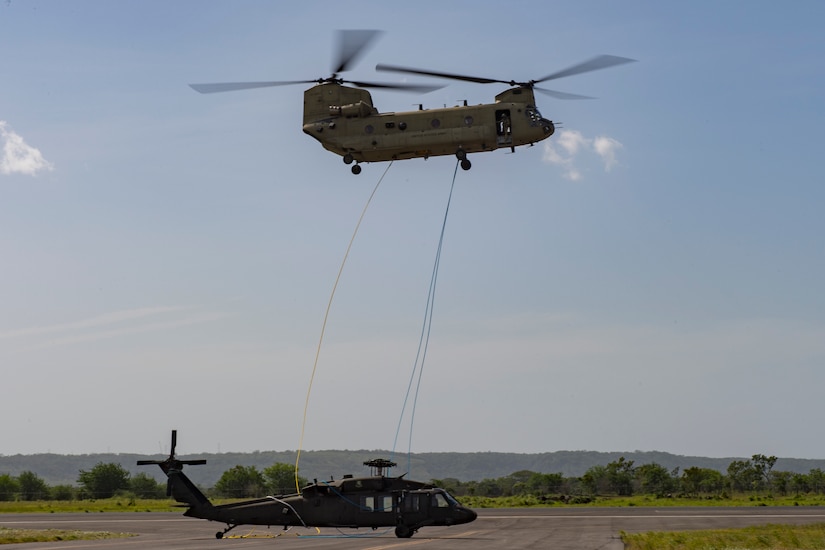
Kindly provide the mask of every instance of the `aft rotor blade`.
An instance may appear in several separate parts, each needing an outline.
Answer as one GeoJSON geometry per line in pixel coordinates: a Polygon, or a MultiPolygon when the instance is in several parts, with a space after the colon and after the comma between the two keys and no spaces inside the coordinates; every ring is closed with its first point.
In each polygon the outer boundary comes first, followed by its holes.
{"type": "Polygon", "coordinates": [[[314,80],[305,80],[303,81],[282,81],[260,82],[245,82],[223,83],[214,83],[188,84],[191,88],[200,93],[205,94],[241,90],[288,85],[314,83],[318,81],[314,80]]]}
{"type": "Polygon", "coordinates": [[[395,72],[427,76],[431,76],[484,84],[489,83],[496,83],[511,84],[510,81],[499,80],[480,77],[476,77],[451,73],[440,72],[383,64],[378,64],[375,69],[379,71],[395,72]]]}
{"type": "Polygon", "coordinates": [[[538,83],[592,71],[599,70],[626,63],[635,62],[636,60],[627,58],[609,55],[600,55],[584,62],[577,64],[534,81],[536,83],[538,83]]]}
{"type": "Polygon", "coordinates": [[[552,97],[558,99],[568,100],[591,99],[595,99],[594,97],[574,94],[547,89],[538,87],[534,87],[535,90],[552,97]]]}
{"type": "Polygon", "coordinates": [[[337,74],[348,70],[365,52],[370,43],[376,39],[382,32],[377,30],[342,30],[338,32],[338,60],[333,69],[333,74],[337,74]]]}
{"type": "Polygon", "coordinates": [[[392,83],[381,83],[357,81],[344,81],[359,87],[382,89],[400,91],[407,91],[419,93],[428,93],[443,88],[444,86],[420,84],[414,84],[400,83],[396,84],[392,83]]]}

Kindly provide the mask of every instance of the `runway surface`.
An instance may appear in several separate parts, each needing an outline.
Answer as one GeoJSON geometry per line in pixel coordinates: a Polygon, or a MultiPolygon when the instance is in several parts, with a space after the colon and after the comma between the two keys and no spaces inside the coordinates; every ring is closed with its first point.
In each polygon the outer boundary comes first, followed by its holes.
{"type": "Polygon", "coordinates": [[[812,507],[694,508],[604,508],[482,509],[476,522],[454,527],[423,528],[410,539],[397,539],[392,531],[322,529],[319,537],[315,531],[302,528],[284,532],[278,527],[253,529],[241,526],[228,534],[251,537],[215,539],[215,532],[223,528],[222,524],[184,517],[176,513],[21,514],[0,514],[0,527],[42,529],[46,528],[135,533],[136,537],[96,541],[75,541],[5,545],[4,548],[25,548],[29,550],[62,549],[128,550],[141,549],[185,550],[209,548],[245,548],[384,550],[418,547],[422,550],[486,550],[550,548],[557,550],[619,550],[624,547],[619,538],[619,531],[633,532],[740,527],[770,523],[797,524],[825,522],[825,508],[812,507]]]}

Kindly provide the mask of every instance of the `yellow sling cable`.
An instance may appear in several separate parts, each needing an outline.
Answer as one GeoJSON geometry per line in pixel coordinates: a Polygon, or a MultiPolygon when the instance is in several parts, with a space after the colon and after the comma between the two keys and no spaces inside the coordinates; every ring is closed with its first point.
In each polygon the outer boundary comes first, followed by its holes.
{"type": "Polygon", "coordinates": [[[388,165],[369,197],[361,213],[346,251],[333,286],[324,317],[315,356],[314,363],[305,402],[299,443],[297,451],[295,466],[295,475],[296,491],[300,493],[300,485],[299,481],[298,468],[305,432],[307,413],[312,386],[317,368],[320,352],[325,332],[327,322],[333,299],[342,273],[352,246],[362,221],[371,202],[380,185],[394,161],[390,161],[388,165]]]}

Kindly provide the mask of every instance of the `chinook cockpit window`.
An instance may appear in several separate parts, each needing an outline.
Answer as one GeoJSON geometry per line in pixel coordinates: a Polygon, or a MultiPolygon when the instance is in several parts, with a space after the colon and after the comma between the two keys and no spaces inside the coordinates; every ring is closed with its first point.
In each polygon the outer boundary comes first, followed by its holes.
{"type": "Polygon", "coordinates": [[[541,123],[542,117],[540,113],[537,108],[533,107],[529,107],[524,111],[531,125],[537,125],[541,123]]]}

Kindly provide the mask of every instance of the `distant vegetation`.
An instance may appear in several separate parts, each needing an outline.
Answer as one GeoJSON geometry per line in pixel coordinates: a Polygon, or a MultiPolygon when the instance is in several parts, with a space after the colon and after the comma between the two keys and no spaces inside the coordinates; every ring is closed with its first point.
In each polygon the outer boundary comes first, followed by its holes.
{"type": "Polygon", "coordinates": [[[136,535],[122,533],[100,532],[90,532],[71,530],[72,531],[51,529],[43,530],[15,529],[0,527],[0,544],[10,544],[32,542],[49,542],[79,540],[101,540],[105,539],[131,537],[136,535]]]}
{"type": "Polygon", "coordinates": [[[627,550],[688,550],[774,548],[787,550],[796,549],[812,550],[825,548],[825,524],[797,525],[778,525],[773,524],[739,529],[705,530],[673,532],[620,533],[627,550]]]}
{"type": "MultiPolygon", "coordinates": [[[[641,496],[658,499],[715,501],[730,504],[744,496],[752,503],[774,503],[772,499],[790,497],[810,503],[810,499],[825,501],[825,472],[818,467],[804,473],[776,470],[777,457],[757,454],[748,459],[730,461],[724,473],[715,469],[695,466],[669,469],[655,462],[638,465],[622,456],[605,464],[590,466],[581,476],[566,476],[562,473],[545,473],[528,470],[520,470],[504,476],[473,481],[462,481],[454,477],[430,478],[433,484],[446,489],[472,506],[530,506],[555,504],[584,504],[641,496]]],[[[15,476],[7,473],[0,474],[0,501],[78,501],[110,498],[115,496],[129,500],[164,499],[167,485],[143,472],[132,474],[120,464],[100,462],[88,469],[77,472],[75,484],[59,484],[51,486],[33,471],[24,471],[15,476]]],[[[215,484],[202,489],[211,498],[246,498],[295,492],[294,465],[277,462],[261,470],[254,466],[236,465],[223,472],[215,484]]],[[[302,486],[308,481],[301,476],[298,483],[302,486]]],[[[626,505],[636,505],[639,501],[629,500],[626,505]]]]}
{"type": "MultiPolygon", "coordinates": [[[[725,474],[731,461],[747,459],[742,457],[716,458],[676,455],[658,451],[608,452],[580,451],[562,451],[530,454],[489,452],[461,453],[450,452],[401,454],[383,450],[360,450],[342,451],[330,450],[326,451],[302,451],[300,463],[300,474],[310,479],[329,479],[333,476],[339,478],[346,474],[360,475],[366,473],[363,461],[380,457],[395,460],[399,464],[392,472],[393,476],[405,473],[409,479],[422,480],[453,478],[466,482],[500,478],[515,472],[527,470],[544,473],[560,473],[566,478],[582,477],[591,467],[602,466],[622,458],[639,465],[656,463],[671,472],[677,468],[681,471],[692,467],[712,469],[725,474]]],[[[143,472],[165,485],[165,477],[157,467],[137,466],[136,461],[145,459],[162,460],[168,457],[160,453],[155,455],[101,453],[84,455],[39,454],[31,455],[0,455],[0,474],[5,473],[15,477],[26,471],[34,472],[49,485],[76,485],[79,471],[87,471],[100,463],[118,463],[133,476],[143,472]]],[[[295,451],[257,451],[250,453],[199,453],[195,455],[180,455],[180,459],[201,458],[209,460],[206,465],[186,468],[187,476],[200,487],[213,487],[225,471],[237,465],[254,466],[260,471],[276,463],[294,464],[296,459],[295,451]]],[[[816,468],[825,470],[825,460],[778,458],[774,470],[806,474],[816,468]]]]}

